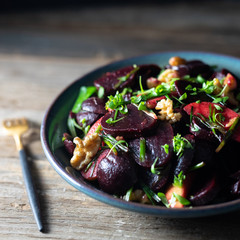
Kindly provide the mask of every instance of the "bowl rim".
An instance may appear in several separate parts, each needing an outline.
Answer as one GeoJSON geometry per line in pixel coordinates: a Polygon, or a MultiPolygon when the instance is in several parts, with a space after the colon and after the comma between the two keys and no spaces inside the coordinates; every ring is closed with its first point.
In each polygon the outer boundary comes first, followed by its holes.
{"type": "Polygon", "coordinates": [[[72,82],[65,87],[53,100],[47,109],[42,120],[40,132],[41,143],[46,157],[51,165],[58,174],[66,181],[71,185],[78,190],[91,197],[99,201],[112,206],[131,211],[145,214],[150,215],[154,215],[163,217],[186,218],[191,218],[209,216],[231,212],[240,209],[240,199],[238,199],[226,202],[209,205],[178,209],[172,208],[167,208],[163,206],[145,205],[140,203],[132,202],[128,202],[119,198],[116,198],[98,189],[88,186],[88,184],[83,181],[74,179],[63,168],[60,164],[55,158],[51,150],[50,145],[47,139],[49,121],[51,113],[55,106],[57,101],[63,96],[64,92],[77,83],[89,75],[98,72],[102,69],[123,63],[127,61],[132,61],[146,57],[165,55],[170,55],[174,56],[184,54],[191,54],[197,55],[219,57],[223,57],[227,59],[240,62],[240,58],[223,54],[201,51],[164,51],[145,55],[141,55],[116,61],[111,62],[102,66],[98,67],[91,71],[83,75],[72,82]]]}

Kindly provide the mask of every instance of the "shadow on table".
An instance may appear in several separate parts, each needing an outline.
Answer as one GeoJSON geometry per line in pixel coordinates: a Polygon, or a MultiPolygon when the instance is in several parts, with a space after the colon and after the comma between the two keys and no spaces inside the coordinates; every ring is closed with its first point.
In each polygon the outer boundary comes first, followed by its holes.
{"type": "Polygon", "coordinates": [[[187,219],[166,219],[163,221],[162,217],[157,219],[157,221],[164,222],[164,224],[171,225],[167,227],[171,229],[176,233],[174,234],[179,233],[179,236],[186,236],[185,239],[189,239],[188,236],[197,236],[193,239],[225,239],[223,240],[229,239],[233,240],[234,239],[239,239],[240,233],[240,227],[239,229],[240,221],[240,210],[235,212],[216,216],[199,218],[187,219]]]}

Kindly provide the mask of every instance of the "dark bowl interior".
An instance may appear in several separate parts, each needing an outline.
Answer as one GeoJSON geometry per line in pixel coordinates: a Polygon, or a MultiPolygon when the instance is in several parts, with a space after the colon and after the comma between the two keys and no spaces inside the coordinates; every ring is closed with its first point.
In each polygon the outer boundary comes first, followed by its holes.
{"type": "Polygon", "coordinates": [[[72,83],[59,94],[48,109],[44,117],[41,128],[41,139],[43,148],[47,158],[59,175],[75,188],[93,198],[116,207],[147,214],[169,217],[187,218],[192,217],[209,216],[228,212],[240,209],[240,200],[236,200],[229,202],[198,207],[179,209],[170,209],[158,206],[145,205],[138,203],[123,201],[103,192],[90,183],[85,181],[79,173],[71,167],[69,162],[70,158],[63,148],[62,138],[62,134],[67,131],[67,120],[68,114],[78,94],[80,86],[92,85],[93,81],[107,71],[112,71],[127,66],[135,64],[139,64],[154,63],[163,66],[167,64],[169,58],[173,56],[180,56],[189,60],[197,59],[202,60],[210,65],[217,65],[218,69],[227,68],[238,76],[240,76],[240,59],[228,56],[211,53],[199,52],[164,52],[149,55],[141,56],[112,63],[97,69],[80,78],[72,83]]]}

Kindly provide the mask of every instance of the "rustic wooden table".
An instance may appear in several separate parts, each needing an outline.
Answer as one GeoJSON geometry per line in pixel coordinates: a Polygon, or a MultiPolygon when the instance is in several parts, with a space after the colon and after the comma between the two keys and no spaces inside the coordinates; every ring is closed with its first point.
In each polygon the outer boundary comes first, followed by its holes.
{"type": "Polygon", "coordinates": [[[24,135],[24,139],[41,202],[45,230],[45,234],[38,232],[29,204],[24,187],[18,155],[12,138],[4,135],[1,128],[0,136],[0,239],[81,239],[167,239],[171,240],[180,239],[239,239],[240,211],[220,216],[194,219],[168,219],[160,217],[148,216],[111,207],[88,197],[75,189],[64,181],[52,168],[44,155],[39,138],[39,128],[46,109],[58,93],[73,80],[97,67],[117,59],[155,52],[170,50],[196,50],[209,51],[232,55],[240,57],[240,17],[239,13],[240,4],[236,2],[229,3],[193,4],[137,5],[123,6],[87,7],[83,8],[0,13],[0,121],[6,118],[26,116],[31,122],[32,129],[24,135]]]}

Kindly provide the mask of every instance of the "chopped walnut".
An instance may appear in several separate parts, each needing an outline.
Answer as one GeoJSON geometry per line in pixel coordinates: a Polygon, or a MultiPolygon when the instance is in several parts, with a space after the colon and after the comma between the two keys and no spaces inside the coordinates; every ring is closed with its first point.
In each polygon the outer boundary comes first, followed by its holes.
{"type": "Polygon", "coordinates": [[[173,56],[175,57],[171,57],[169,60],[169,64],[172,66],[178,66],[184,64],[186,64],[187,61],[185,59],[181,58],[178,56],[173,56]]]}
{"type": "Polygon", "coordinates": [[[174,113],[173,110],[173,101],[169,99],[162,99],[162,100],[158,102],[156,107],[155,108],[156,110],[160,110],[158,118],[161,120],[166,120],[170,122],[170,123],[174,123],[180,120],[182,116],[181,113],[174,113]]]}
{"type": "Polygon", "coordinates": [[[73,141],[76,145],[75,149],[74,150],[73,156],[70,161],[72,167],[78,170],[80,170],[84,168],[92,159],[96,154],[100,146],[101,140],[98,134],[97,133],[93,133],[93,134],[86,136],[83,140],[78,137],[75,137],[73,141]]]}
{"type": "Polygon", "coordinates": [[[171,81],[174,78],[179,78],[179,74],[178,71],[171,69],[167,69],[163,71],[158,77],[158,81],[167,83],[171,81]]]}

